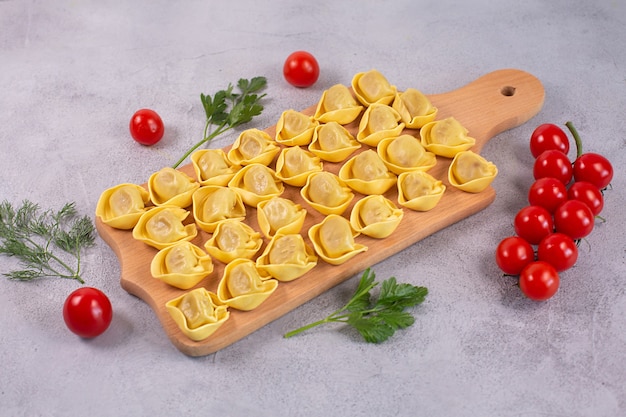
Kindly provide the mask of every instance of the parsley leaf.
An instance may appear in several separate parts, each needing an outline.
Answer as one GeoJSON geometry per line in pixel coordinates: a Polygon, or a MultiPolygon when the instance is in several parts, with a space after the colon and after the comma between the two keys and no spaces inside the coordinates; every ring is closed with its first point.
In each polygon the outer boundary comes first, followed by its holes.
{"type": "Polygon", "coordinates": [[[213,96],[201,93],[200,97],[206,116],[206,121],[202,139],[192,147],[174,164],[172,168],[177,168],[190,155],[198,148],[224,132],[251,121],[254,117],[260,115],[264,108],[260,102],[267,94],[257,94],[266,87],[267,81],[265,77],[255,77],[250,80],[244,78],[238,80],[237,85],[238,92],[235,92],[235,87],[230,83],[226,89],[217,91],[213,96]]]}
{"type": "Polygon", "coordinates": [[[398,283],[394,276],[382,282],[380,293],[374,300],[370,291],[379,284],[375,280],[375,274],[368,268],[363,274],[355,292],[348,303],[325,318],[289,332],[283,336],[287,338],[322,324],[334,322],[346,323],[356,329],[366,342],[373,343],[380,343],[390,338],[397,330],[406,328],[414,324],[415,318],[404,309],[418,305],[423,302],[428,292],[427,288],[404,283],[398,283]]]}

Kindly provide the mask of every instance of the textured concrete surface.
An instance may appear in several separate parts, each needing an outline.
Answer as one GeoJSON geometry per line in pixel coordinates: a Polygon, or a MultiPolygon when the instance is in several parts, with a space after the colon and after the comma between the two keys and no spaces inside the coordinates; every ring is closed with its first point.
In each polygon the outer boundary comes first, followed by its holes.
{"type": "MultiPolygon", "coordinates": [[[[271,1],[34,1],[0,0],[0,197],[16,203],[26,198],[52,208],[74,200],[82,213],[92,214],[101,191],[120,182],[143,183],[150,173],[172,163],[201,136],[204,118],[198,94],[213,92],[242,77],[267,76],[269,83],[265,112],[252,124],[260,129],[274,124],[283,109],[308,107],[333,83],[348,83],[354,73],[376,67],[400,88],[415,87],[429,94],[455,89],[492,70],[513,66],[538,76],[547,91],[544,108],[532,121],[495,137],[481,152],[501,168],[494,185],[498,198],[489,208],[373,266],[379,278],[393,277],[430,288],[428,300],[414,311],[417,324],[380,346],[363,343],[349,328],[328,325],[285,341],[282,333],[326,315],[347,301],[358,280],[351,279],[224,350],[201,358],[185,357],[170,343],[149,307],[119,287],[119,266],[115,255],[101,239],[84,257],[85,281],[107,292],[116,312],[110,330],[94,340],[82,341],[67,330],[60,315],[64,299],[78,283],[51,279],[29,282],[0,281],[0,416],[171,416],[176,415],[269,416],[626,416],[626,276],[624,227],[626,68],[626,3],[617,0],[445,1],[271,1]],[[612,188],[605,193],[604,222],[582,244],[578,265],[563,274],[560,292],[548,302],[538,303],[524,299],[511,280],[501,278],[492,254],[500,239],[512,233],[512,221],[532,181],[528,138],[536,125],[546,122],[562,124],[572,119],[585,141],[585,149],[609,156],[616,169],[612,188]],[[313,52],[322,66],[320,81],[309,89],[294,89],[282,79],[282,62],[289,53],[300,48],[313,52]],[[129,116],[141,106],[156,109],[166,121],[167,133],[157,147],[141,147],[129,138],[129,116]]],[[[16,266],[13,259],[0,256],[0,269],[4,272],[16,266]]],[[[235,133],[213,143],[220,148],[234,141],[235,133]]]]}

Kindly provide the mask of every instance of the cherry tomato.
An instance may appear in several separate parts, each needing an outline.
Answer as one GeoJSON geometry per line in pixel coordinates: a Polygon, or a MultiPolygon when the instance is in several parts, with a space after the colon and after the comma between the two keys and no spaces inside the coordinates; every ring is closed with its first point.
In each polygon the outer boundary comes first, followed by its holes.
{"type": "Polygon", "coordinates": [[[558,290],[560,281],[558,273],[554,267],[545,261],[535,261],[525,267],[520,274],[519,281],[519,285],[522,292],[530,299],[538,301],[546,300],[552,297],[558,290]]]}
{"type": "Polygon", "coordinates": [[[89,287],[82,287],[72,292],[67,298],[64,304],[63,313],[64,320],[68,328],[77,335],[83,338],[93,338],[103,333],[109,326],[112,320],[112,307],[109,299],[103,292],[95,288],[89,287]]]}
{"type": "Polygon", "coordinates": [[[567,191],[568,199],[572,200],[573,199],[581,201],[588,205],[594,215],[595,216],[599,215],[603,208],[604,204],[603,196],[600,190],[594,184],[584,181],[575,181],[567,191]]]}
{"type": "Polygon", "coordinates": [[[570,236],[572,239],[577,240],[589,235],[593,229],[595,219],[592,211],[586,204],[578,200],[569,200],[560,205],[554,213],[554,223],[556,232],[563,233],[570,236]]]}
{"type": "Polygon", "coordinates": [[[530,187],[528,195],[528,202],[532,205],[542,206],[551,213],[561,204],[568,199],[568,192],[566,186],[558,179],[550,177],[545,177],[537,180],[530,187]]]}
{"type": "Polygon", "coordinates": [[[547,150],[538,156],[535,161],[533,168],[533,173],[535,180],[546,177],[552,177],[557,179],[567,186],[572,178],[572,164],[567,155],[557,150],[547,150]]]}
{"type": "Polygon", "coordinates": [[[296,87],[311,87],[318,79],[320,71],[318,63],[314,56],[308,52],[304,51],[296,51],[289,55],[286,60],[283,67],[283,74],[288,83],[296,87]]]}
{"type": "Polygon", "coordinates": [[[562,233],[553,233],[543,239],[538,246],[537,251],[537,258],[538,260],[547,262],[553,266],[559,273],[570,268],[576,263],[578,256],[578,248],[574,240],[569,236],[562,233]]]}
{"type": "Polygon", "coordinates": [[[533,245],[539,244],[539,243],[544,237],[553,232],[553,220],[551,214],[544,207],[531,205],[523,208],[516,214],[514,221],[514,226],[516,234],[520,237],[524,239],[529,243],[533,245]]]}
{"type": "Polygon", "coordinates": [[[496,248],[495,256],[497,265],[505,274],[512,275],[518,275],[525,266],[534,260],[534,251],[532,247],[527,241],[520,237],[516,236],[511,236],[503,239],[496,248]]]}
{"type": "Polygon", "coordinates": [[[164,132],[164,126],[161,118],[155,111],[148,109],[139,109],[131,118],[129,126],[130,132],[134,140],[143,145],[150,146],[155,144],[162,139],[164,132]]]}
{"type": "Polygon", "coordinates": [[[592,183],[599,189],[603,189],[607,187],[613,178],[613,168],[608,159],[601,155],[596,153],[585,153],[578,157],[573,164],[573,176],[576,181],[584,181],[592,183]]]}
{"type": "Polygon", "coordinates": [[[547,150],[557,150],[567,155],[569,151],[569,141],[565,132],[557,125],[547,123],[538,126],[533,132],[530,139],[530,151],[534,158],[536,158],[542,153],[547,150]]]}

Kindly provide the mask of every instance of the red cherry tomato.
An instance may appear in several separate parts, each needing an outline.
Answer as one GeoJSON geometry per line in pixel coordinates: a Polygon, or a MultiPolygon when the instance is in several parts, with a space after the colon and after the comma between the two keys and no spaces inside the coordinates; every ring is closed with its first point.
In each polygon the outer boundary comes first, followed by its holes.
{"type": "Polygon", "coordinates": [[[553,220],[551,214],[544,208],[540,206],[531,206],[533,205],[522,208],[516,215],[514,221],[514,226],[516,234],[520,237],[524,239],[529,243],[533,245],[538,244],[544,237],[553,232],[553,220]]]}
{"type": "Polygon", "coordinates": [[[303,88],[312,86],[318,79],[320,71],[318,63],[314,56],[308,52],[304,51],[296,51],[288,56],[283,67],[283,74],[288,83],[294,86],[303,88]]]}
{"type": "Polygon", "coordinates": [[[590,234],[593,229],[595,219],[592,211],[586,204],[578,200],[569,200],[560,205],[554,213],[554,223],[556,232],[563,233],[569,236],[574,240],[578,240],[590,234]]]}
{"type": "Polygon", "coordinates": [[[534,251],[532,247],[527,241],[520,237],[516,236],[510,236],[502,240],[497,247],[495,255],[497,265],[506,275],[518,275],[525,266],[534,260],[534,251]]]}
{"type": "Polygon", "coordinates": [[[520,274],[519,281],[519,285],[522,292],[530,299],[538,301],[543,301],[552,297],[558,290],[560,281],[558,273],[554,267],[545,261],[535,261],[525,267],[520,274]]]}
{"type": "Polygon", "coordinates": [[[547,150],[557,150],[567,155],[569,151],[569,141],[565,132],[557,125],[548,123],[538,126],[532,133],[530,140],[530,150],[534,158],[536,158],[542,153],[547,150]]]}
{"type": "Polygon", "coordinates": [[[139,109],[131,118],[129,127],[131,135],[135,141],[143,145],[150,146],[155,144],[162,139],[164,132],[164,126],[161,118],[155,111],[148,109],[139,109]]]}
{"type": "Polygon", "coordinates": [[[576,263],[578,256],[578,248],[574,240],[569,236],[562,233],[553,233],[543,239],[538,246],[537,251],[537,258],[538,260],[547,262],[553,266],[559,273],[570,268],[576,263]]]}
{"type": "Polygon", "coordinates": [[[573,174],[575,181],[583,181],[592,183],[599,189],[603,189],[607,187],[613,178],[613,168],[608,159],[601,155],[596,153],[585,153],[578,157],[573,164],[573,174]]]}
{"type": "Polygon", "coordinates": [[[77,335],[84,338],[93,338],[103,333],[109,326],[112,320],[112,307],[109,299],[103,292],[95,288],[89,287],[82,287],[72,292],[67,298],[64,304],[63,311],[64,320],[68,328],[77,335]]]}
{"type": "Polygon", "coordinates": [[[551,213],[561,204],[568,199],[568,192],[566,186],[558,179],[550,177],[545,177],[537,180],[530,187],[528,195],[528,202],[532,205],[542,206],[551,213]]]}
{"type": "Polygon", "coordinates": [[[591,183],[584,181],[577,181],[572,184],[567,192],[568,199],[573,200],[573,199],[581,201],[588,205],[594,215],[595,216],[599,215],[603,208],[604,204],[603,196],[599,188],[591,183]]]}
{"type": "Polygon", "coordinates": [[[557,179],[567,186],[572,178],[572,165],[567,155],[557,150],[547,150],[538,156],[535,161],[533,168],[533,173],[535,180],[546,177],[551,177],[557,179]]]}

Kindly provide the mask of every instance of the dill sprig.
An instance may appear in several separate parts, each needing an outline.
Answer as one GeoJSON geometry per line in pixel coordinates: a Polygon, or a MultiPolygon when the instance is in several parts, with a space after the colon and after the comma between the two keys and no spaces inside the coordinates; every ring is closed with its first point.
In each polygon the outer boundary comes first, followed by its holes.
{"type": "Polygon", "coordinates": [[[217,91],[213,96],[203,94],[199,95],[206,115],[206,121],[203,134],[203,139],[198,142],[185,153],[172,167],[176,168],[200,146],[221,134],[240,125],[250,122],[256,116],[262,114],[263,106],[259,103],[266,94],[259,95],[258,92],[266,87],[267,81],[265,77],[255,77],[249,80],[247,79],[239,79],[237,86],[239,92],[235,92],[232,83],[224,90],[217,91]],[[210,129],[214,126],[214,130],[210,129]]]}
{"type": "Polygon", "coordinates": [[[22,269],[2,273],[10,279],[28,281],[44,277],[57,277],[76,280],[83,284],[84,282],[80,275],[81,255],[82,249],[95,245],[95,228],[90,218],[86,216],[79,216],[74,203],[67,203],[59,211],[48,210],[42,211],[39,205],[27,200],[23,201],[21,206],[16,208],[9,202],[5,200],[0,205],[0,253],[18,258],[22,269]],[[66,258],[74,258],[73,267],[66,258]]]}
{"type": "Polygon", "coordinates": [[[334,322],[346,323],[356,329],[368,343],[381,343],[393,335],[397,330],[411,326],[415,320],[413,316],[404,310],[419,304],[423,302],[428,292],[427,288],[404,283],[397,283],[396,278],[392,277],[382,282],[380,293],[377,298],[372,298],[371,290],[379,284],[375,279],[375,273],[368,268],[364,272],[354,294],[348,303],[325,318],[289,332],[283,336],[288,338],[319,325],[334,322]]]}

